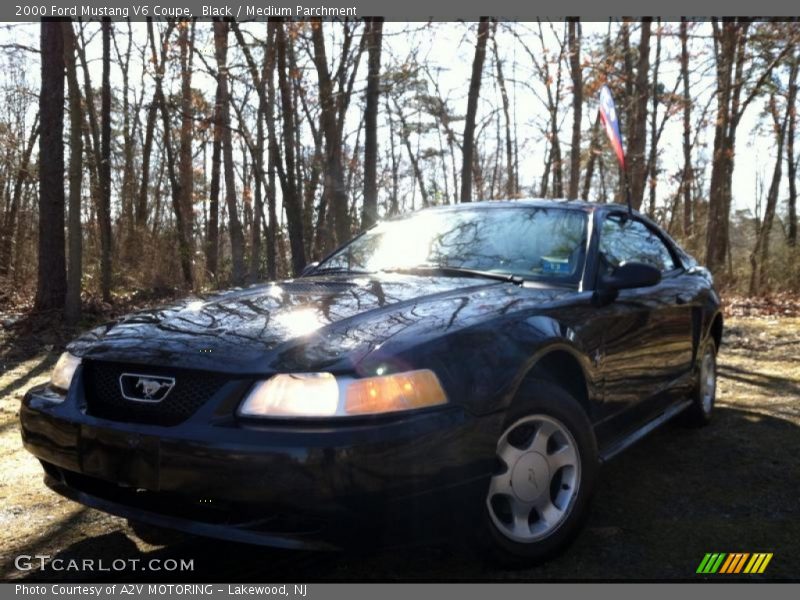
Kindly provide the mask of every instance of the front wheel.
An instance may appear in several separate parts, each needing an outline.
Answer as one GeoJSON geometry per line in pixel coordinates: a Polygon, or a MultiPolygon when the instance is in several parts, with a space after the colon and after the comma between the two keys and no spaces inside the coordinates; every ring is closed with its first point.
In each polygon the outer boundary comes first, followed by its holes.
{"type": "Polygon", "coordinates": [[[505,428],[496,445],[497,469],[490,482],[486,498],[488,545],[492,555],[507,566],[524,566],[550,558],[565,547],[578,532],[586,516],[597,469],[597,450],[591,426],[582,408],[572,397],[559,387],[546,382],[537,382],[530,397],[510,411],[505,428]]]}

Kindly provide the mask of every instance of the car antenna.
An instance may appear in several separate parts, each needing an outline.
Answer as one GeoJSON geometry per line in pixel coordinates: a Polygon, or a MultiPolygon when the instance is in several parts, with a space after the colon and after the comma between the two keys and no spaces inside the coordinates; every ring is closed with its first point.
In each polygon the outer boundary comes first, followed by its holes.
{"type": "Polygon", "coordinates": [[[630,183],[630,179],[627,170],[623,169],[623,174],[625,183],[626,195],[626,199],[628,210],[628,217],[631,218],[633,217],[632,204],[632,197],[630,183]]]}
{"type": "Polygon", "coordinates": [[[632,197],[628,172],[626,168],[625,155],[620,129],[619,121],[612,94],[608,86],[605,83],[600,90],[600,94],[599,115],[602,122],[607,136],[620,164],[625,183],[627,205],[629,218],[633,216],[632,205],[632,197]]]}

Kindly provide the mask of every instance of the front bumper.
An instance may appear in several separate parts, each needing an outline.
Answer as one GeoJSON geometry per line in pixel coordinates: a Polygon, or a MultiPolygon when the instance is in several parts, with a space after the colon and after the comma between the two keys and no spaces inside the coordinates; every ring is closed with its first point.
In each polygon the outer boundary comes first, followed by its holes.
{"type": "Polygon", "coordinates": [[[107,421],[86,414],[79,374],[65,402],[54,404],[46,387],[33,388],[24,398],[20,412],[23,443],[44,464],[46,485],[68,498],[112,514],[160,526],[228,540],[288,548],[331,549],[368,542],[386,546],[448,532],[450,521],[462,516],[453,506],[479,508],[493,463],[488,423],[471,417],[455,406],[389,418],[373,418],[345,424],[244,422],[208,410],[179,425],[168,427],[107,421]]]}

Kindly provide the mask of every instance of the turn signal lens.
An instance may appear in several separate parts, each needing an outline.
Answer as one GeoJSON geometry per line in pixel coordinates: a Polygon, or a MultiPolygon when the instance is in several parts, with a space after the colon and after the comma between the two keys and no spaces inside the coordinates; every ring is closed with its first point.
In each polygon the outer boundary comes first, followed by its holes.
{"type": "Polygon", "coordinates": [[[444,404],[447,400],[436,375],[431,370],[420,370],[403,373],[355,380],[347,387],[344,411],[349,415],[375,414],[415,409],[444,404]]]}
{"type": "Polygon", "coordinates": [[[398,412],[445,404],[447,399],[436,375],[431,370],[418,370],[403,373],[360,379],[345,377],[338,378],[329,373],[280,374],[256,384],[240,406],[238,412],[239,416],[274,417],[339,417],[398,412]]]}

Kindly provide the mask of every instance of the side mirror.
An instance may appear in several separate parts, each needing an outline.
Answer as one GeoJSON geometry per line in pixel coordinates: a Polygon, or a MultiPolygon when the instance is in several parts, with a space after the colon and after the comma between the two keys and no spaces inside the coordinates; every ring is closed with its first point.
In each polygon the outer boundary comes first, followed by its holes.
{"type": "Polygon", "coordinates": [[[299,276],[302,277],[312,274],[313,272],[319,264],[319,261],[315,261],[307,264],[305,266],[302,270],[299,276]]]}
{"type": "Polygon", "coordinates": [[[661,273],[659,269],[647,264],[635,262],[626,262],[617,267],[611,275],[606,275],[602,277],[602,286],[605,290],[612,291],[648,287],[656,285],[661,281],[661,273]]]}

